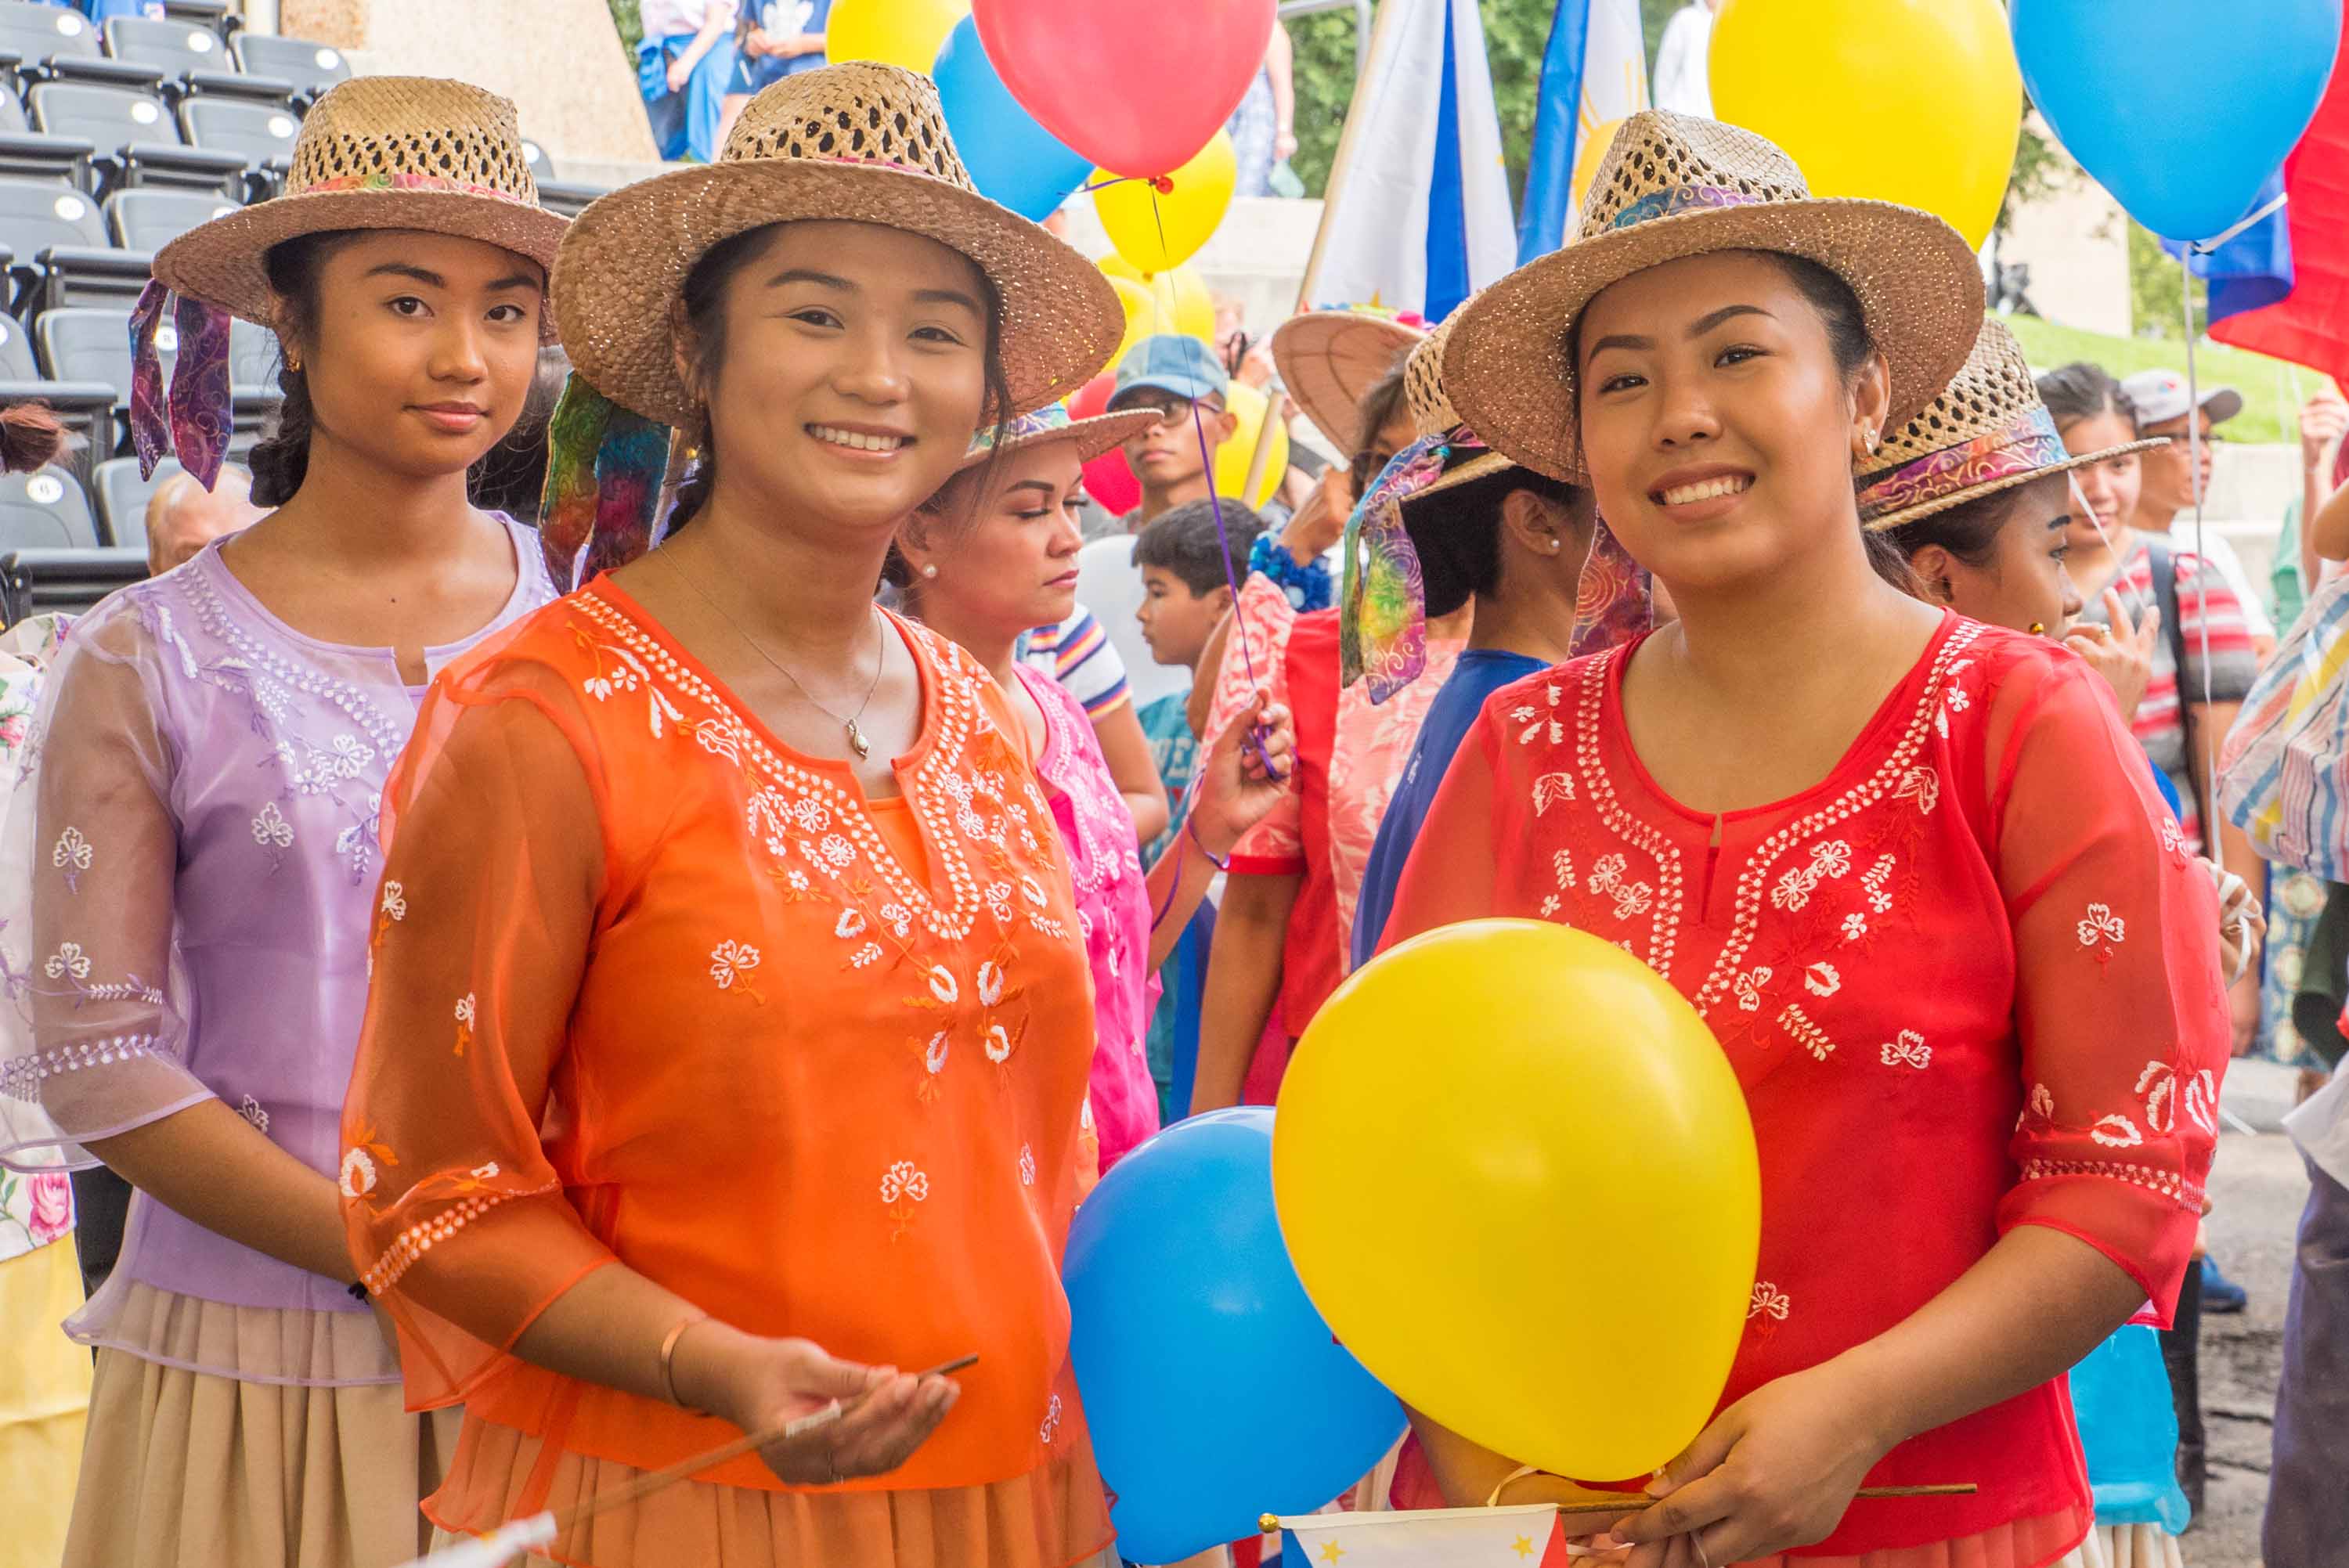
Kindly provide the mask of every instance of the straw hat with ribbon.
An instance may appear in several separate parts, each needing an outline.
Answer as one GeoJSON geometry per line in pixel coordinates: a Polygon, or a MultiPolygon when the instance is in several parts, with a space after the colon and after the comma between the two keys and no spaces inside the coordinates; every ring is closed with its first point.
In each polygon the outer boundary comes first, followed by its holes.
{"type": "Polygon", "coordinates": [[[2023,353],[2009,329],[1994,319],[1984,320],[1972,353],[1951,384],[1923,410],[1890,437],[1874,456],[1870,471],[1859,480],[1859,508],[1862,525],[1873,531],[1889,531],[1973,500],[2119,456],[2163,446],[2163,440],[2140,440],[2076,456],[2069,454],[2035,385],[2023,353]]]}
{"type": "MultiPolygon", "coordinates": [[[[508,99],[466,83],[426,77],[365,77],[340,83],[311,107],[295,142],[283,195],[215,217],[160,250],[131,320],[134,370],[131,424],[144,473],[171,451],[208,489],[216,479],[229,435],[228,317],[274,325],[265,258],[272,246],[311,233],[365,229],[416,230],[486,242],[553,267],[567,220],[542,207],[523,150],[514,106],[508,99]],[[179,354],[167,398],[154,338],[167,301],[172,298],[179,354]]],[[[552,340],[554,316],[543,315],[543,335],[552,340]]]]}
{"type": "Polygon", "coordinates": [[[1361,430],[1360,402],[1369,389],[1392,370],[1398,357],[1414,349],[1428,335],[1421,317],[1367,305],[1324,306],[1292,316],[1275,330],[1270,340],[1272,357],[1283,385],[1307,418],[1347,458],[1361,450],[1372,432],[1361,430]]]}
{"type": "MultiPolygon", "coordinates": [[[[1426,585],[1413,531],[1435,526],[1421,504],[1427,498],[1516,469],[1510,456],[1491,449],[1463,420],[1446,392],[1444,376],[1448,339],[1461,315],[1457,313],[1412,352],[1404,371],[1405,398],[1415,433],[1414,441],[1394,456],[1350,517],[1342,552],[1345,576],[1340,597],[1341,685],[1367,678],[1373,705],[1383,702],[1416,680],[1425,668],[1426,585]]],[[[1648,575],[1625,555],[1601,521],[1581,572],[1572,648],[1577,655],[1608,645],[1648,624],[1648,575]]]]}
{"type": "Polygon", "coordinates": [[[1570,480],[1581,475],[1575,370],[1567,355],[1568,333],[1586,305],[1604,289],[1647,268],[1690,257],[1736,249],[1805,256],[1836,273],[1851,287],[1890,370],[1889,424],[1903,422],[1925,407],[1965,361],[1982,320],[1985,294],[1977,259],[1956,231],[1931,213],[1879,201],[1812,198],[1794,160],[1765,139],[1736,127],[1659,110],[1643,110],[1626,120],[1596,172],[1572,243],[1498,280],[1460,310],[1446,354],[1444,382],[1465,418],[1495,448],[1545,473],[1570,480]]]}
{"type": "Polygon", "coordinates": [[[970,258],[1000,299],[999,351],[1011,406],[992,415],[1012,417],[1057,402],[1081,388],[1112,356],[1124,335],[1124,311],[1109,280],[1079,253],[1034,223],[980,196],[950,139],[933,83],[901,67],[855,61],[792,75],[758,93],[743,109],[717,162],[639,181],[595,201],[576,220],[559,251],[554,277],[557,318],[574,371],[554,414],[541,535],[550,572],[560,585],[625,562],[649,548],[667,461],[704,414],[677,367],[675,332],[685,284],[694,266],[716,244],[751,229],[793,221],[844,221],[881,225],[928,237],[970,258]]]}
{"type": "Polygon", "coordinates": [[[1071,443],[1080,464],[1089,462],[1150,428],[1163,416],[1154,408],[1103,415],[1079,420],[1071,419],[1064,405],[1056,403],[1036,411],[1015,417],[1004,426],[999,442],[993,428],[980,430],[957,472],[977,469],[999,450],[1005,456],[1055,441],[1071,443]]]}

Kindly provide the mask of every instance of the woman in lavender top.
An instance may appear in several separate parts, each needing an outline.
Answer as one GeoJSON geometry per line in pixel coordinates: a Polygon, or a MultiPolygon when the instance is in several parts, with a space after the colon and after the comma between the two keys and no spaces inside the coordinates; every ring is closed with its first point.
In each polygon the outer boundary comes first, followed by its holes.
{"type": "MultiPolygon", "coordinates": [[[[468,503],[466,473],[516,422],[537,365],[546,273],[563,222],[536,206],[505,100],[454,84],[376,77],[342,86],[314,109],[293,161],[295,194],[215,221],[158,256],[157,284],[180,295],[181,378],[233,313],[275,325],[285,351],[281,428],[252,454],[255,500],[275,510],[175,570],[117,594],[76,625],[43,693],[24,788],[8,815],[0,885],[31,888],[30,917],[0,931],[0,1162],[34,1172],[105,1162],[137,1189],[118,1266],[65,1331],[98,1350],[96,1379],[66,1564],[329,1566],[399,1563],[425,1541],[417,1500],[436,1482],[452,1429],[405,1412],[396,1356],[353,1283],[336,1197],[337,1128],[363,1012],[375,923],[407,914],[398,887],[379,882],[379,796],[430,677],[486,635],[553,598],[534,533],[468,503]],[[343,173],[422,146],[459,148],[479,169],[401,171],[363,189],[343,173]]],[[[204,430],[201,389],[174,379],[168,411],[184,459],[204,430]]]]}

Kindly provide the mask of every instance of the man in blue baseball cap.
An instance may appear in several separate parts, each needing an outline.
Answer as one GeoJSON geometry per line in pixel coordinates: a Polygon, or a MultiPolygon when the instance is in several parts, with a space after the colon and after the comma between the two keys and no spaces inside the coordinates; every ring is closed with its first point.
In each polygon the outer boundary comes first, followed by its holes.
{"type": "Polygon", "coordinates": [[[1237,420],[1226,406],[1229,377],[1223,364],[1205,343],[1185,335],[1151,335],[1137,342],[1121,362],[1108,411],[1118,412],[1146,408],[1155,411],[1160,418],[1124,443],[1123,452],[1143,490],[1140,506],[1116,521],[1118,531],[1132,534],[1171,509],[1209,498],[1208,464],[1215,450],[1236,433],[1237,420]],[[1203,458],[1199,434],[1194,427],[1195,407],[1206,435],[1206,455],[1203,458]]]}

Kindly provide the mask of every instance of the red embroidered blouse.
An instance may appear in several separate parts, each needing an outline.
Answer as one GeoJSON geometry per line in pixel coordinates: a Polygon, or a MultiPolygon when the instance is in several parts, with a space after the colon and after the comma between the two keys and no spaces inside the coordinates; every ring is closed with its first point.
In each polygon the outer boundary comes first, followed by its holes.
{"type": "MultiPolygon", "coordinates": [[[[2211,886],[2156,798],[2142,756],[2087,666],[2048,642],[1951,617],[1826,779],[1792,799],[1715,816],[1685,809],[1655,785],[1631,749],[1621,710],[1621,676],[1636,644],[1546,672],[1495,693],[1450,770],[1404,874],[1386,941],[1480,915],[1548,917],[1620,942],[1687,995],[1715,1031],[1744,1088],[1759,1141],[1764,1217],[1748,1328],[1722,1403],[1880,1335],[1943,1291],[2015,1224],[2046,1224],[2112,1257],[2166,1313],[2183,1277],[2215,1141],[2218,1086],[2230,1047],[2211,886]]],[[[1974,1497],[1856,1505],[1837,1532],[1804,1555],[2033,1564],[2078,1542],[2093,1511],[2064,1385],[2061,1378],[1898,1447],[1869,1474],[1869,1485],[1974,1480],[1974,1497]]]]}

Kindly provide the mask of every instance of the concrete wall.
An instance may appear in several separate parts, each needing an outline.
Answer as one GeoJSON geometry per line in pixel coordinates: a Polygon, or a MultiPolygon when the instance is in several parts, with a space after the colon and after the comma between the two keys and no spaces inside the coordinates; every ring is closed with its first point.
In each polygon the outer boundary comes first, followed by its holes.
{"type": "MultiPolygon", "coordinates": [[[[2109,194],[2067,159],[2071,178],[2051,198],[2016,210],[2009,233],[1999,242],[1998,259],[2004,264],[2028,263],[2031,273],[2029,294],[2040,315],[2063,325],[2117,335],[2133,333],[2126,216],[2109,194]]],[[[2033,124],[2044,135],[2052,135],[2035,118],[2033,124]]]]}

